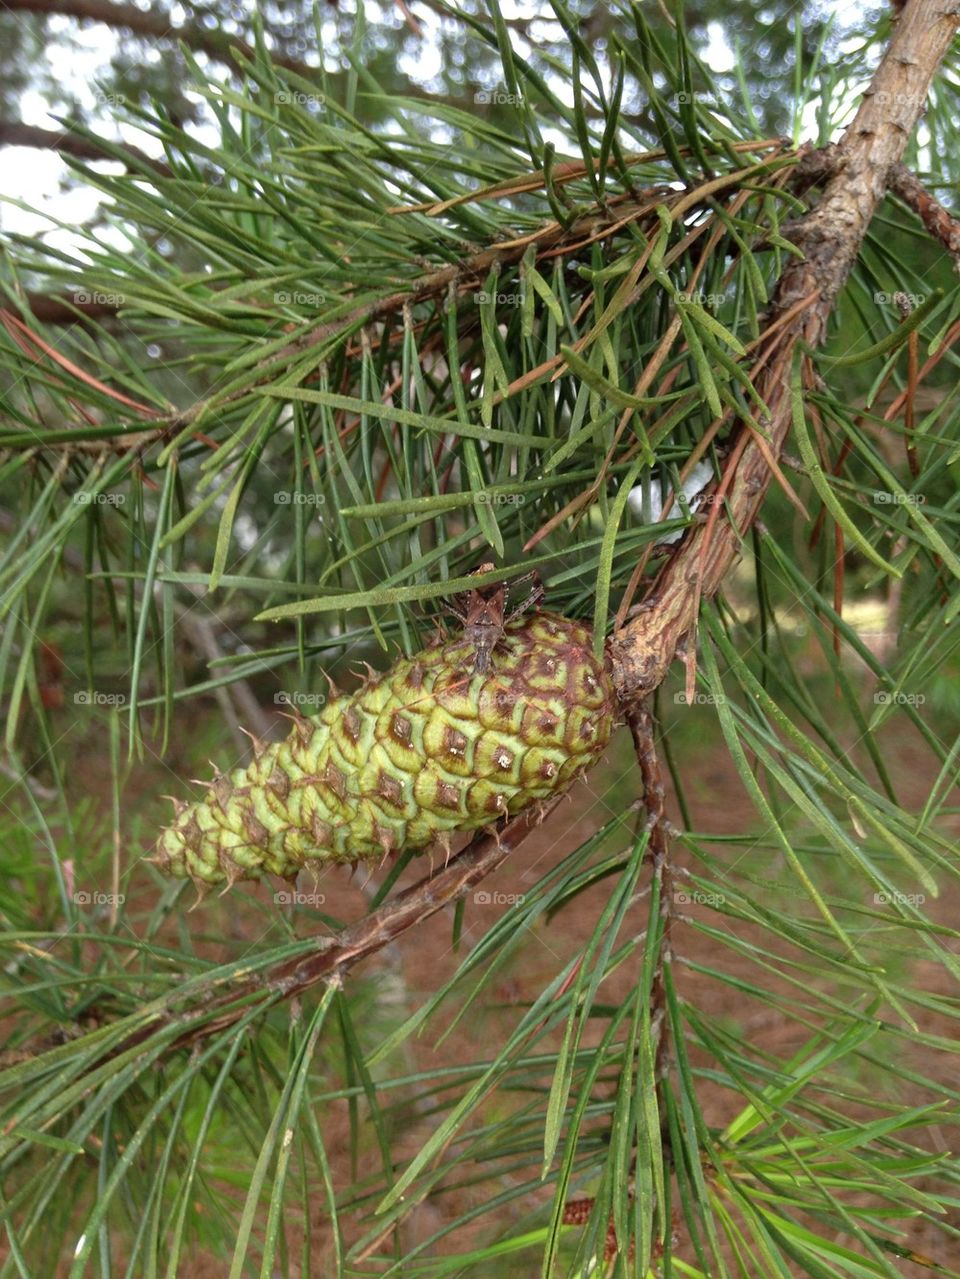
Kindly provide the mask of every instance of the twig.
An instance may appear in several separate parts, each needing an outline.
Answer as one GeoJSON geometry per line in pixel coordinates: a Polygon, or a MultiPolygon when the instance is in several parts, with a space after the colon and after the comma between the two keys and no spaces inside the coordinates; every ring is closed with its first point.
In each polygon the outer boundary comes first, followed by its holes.
{"type": "Polygon", "coordinates": [[[0,761],[0,774],[19,784],[25,785],[37,799],[48,801],[58,799],[58,794],[55,790],[45,786],[27,773],[19,771],[12,765],[4,761],[0,761]]]}
{"type": "MultiPolygon", "coordinates": [[[[566,244],[571,252],[586,233],[597,239],[616,232],[629,222],[651,214],[658,198],[677,199],[677,193],[668,188],[652,187],[640,193],[640,201],[624,196],[622,201],[610,200],[611,213],[590,212],[565,229],[557,222],[547,224],[531,234],[508,244],[496,244],[409,282],[402,289],[371,303],[360,305],[335,321],[318,325],[271,357],[269,377],[276,374],[286,360],[294,360],[309,348],[350,335],[375,322],[400,314],[410,305],[445,296],[452,288],[457,294],[481,288],[490,269],[497,261],[503,265],[519,263],[528,245],[535,242],[539,258],[547,249],[566,244]],[[625,217],[628,200],[634,216],[625,217]]],[[[104,441],[72,442],[69,447],[83,451],[127,452],[141,449],[165,439],[187,427],[209,410],[211,400],[202,399],[183,409],[159,418],[145,430],[127,433],[106,445],[104,441]]],[[[47,323],[76,322],[78,318],[68,301],[36,293],[29,299],[47,323]]],[[[117,307],[80,304],[76,309],[90,316],[115,313],[117,307]]],[[[221,409],[250,393],[248,387],[231,393],[217,406],[221,409]]],[[[24,446],[38,447],[31,432],[24,432],[24,446]]],[[[52,444],[50,449],[60,450],[63,444],[52,444]]]]}
{"type": "MultiPolygon", "coordinates": [[[[237,680],[228,685],[221,685],[215,689],[215,695],[228,724],[234,743],[241,754],[246,755],[250,747],[249,738],[244,736],[240,725],[245,724],[256,737],[265,739],[269,737],[271,725],[268,717],[253,694],[247,680],[237,680]]],[[[208,668],[212,670],[215,662],[222,658],[223,654],[219,646],[211,623],[190,610],[178,608],[180,622],[207,661],[208,668]]]]}
{"type": "Polygon", "coordinates": [[[666,815],[663,775],[655,743],[655,725],[648,701],[632,706],[627,713],[627,723],[632,736],[644,790],[644,804],[649,835],[648,849],[652,858],[654,881],[658,888],[660,917],[663,922],[659,952],[653,976],[651,995],[651,1023],[656,1043],[654,1079],[658,1082],[665,1078],[669,1069],[669,1037],[667,1032],[666,997],[664,966],[672,960],[671,935],[675,916],[674,901],[674,878],[669,858],[670,844],[670,828],[666,815]]]}
{"type": "Polygon", "coordinates": [[[902,163],[897,163],[890,171],[889,189],[902,200],[920,219],[931,236],[939,241],[953,258],[956,270],[960,271],[960,220],[952,216],[926,189],[917,177],[902,163]]]}
{"type": "Polygon", "coordinates": [[[76,301],[69,295],[48,294],[27,290],[22,295],[23,304],[33,318],[44,324],[71,325],[114,317],[118,314],[119,308],[117,303],[90,300],[86,301],[76,301]]]}
{"type": "MultiPolygon", "coordinates": [[[[147,1040],[159,1030],[179,1026],[182,1032],[173,1037],[167,1050],[187,1047],[235,1023],[244,1014],[252,998],[264,997],[264,1007],[275,999],[294,999],[322,980],[340,983],[345,972],[362,959],[387,947],[407,930],[453,903],[499,866],[546,817],[561,797],[500,823],[491,833],[479,833],[442,868],[388,899],[382,906],[332,937],[320,936],[307,954],[268,969],[234,986],[230,993],[209,999],[193,990],[190,1007],[181,1012],[162,1012],[109,1050],[107,1057],[117,1057],[147,1040]]],[[[29,1056],[37,1056],[61,1041],[48,1038],[30,1048],[29,1056]]],[[[222,980],[215,977],[210,990],[222,985],[222,980]]]]}
{"type": "Polygon", "coordinates": [[[275,966],[237,986],[227,995],[211,1000],[201,1000],[187,1011],[154,1021],[111,1050],[111,1056],[124,1052],[152,1035],[159,1026],[180,1023],[184,1029],[171,1043],[171,1048],[187,1046],[235,1023],[245,1012],[250,998],[258,995],[284,999],[294,998],[321,981],[341,982],[344,973],[360,960],[388,946],[410,928],[450,905],[498,867],[559,802],[560,796],[550,804],[528,810],[498,826],[492,833],[478,835],[442,868],[388,899],[384,905],[334,936],[321,938],[307,955],[275,966]]]}
{"type": "MultiPolygon", "coordinates": [[[[657,202],[690,201],[691,192],[677,192],[669,187],[654,186],[607,201],[606,210],[592,209],[566,226],[553,220],[522,237],[489,246],[463,259],[405,283],[403,288],[372,303],[360,305],[335,321],[321,323],[274,354],[264,378],[275,375],[285,362],[297,358],[313,347],[334,342],[371,324],[402,313],[404,307],[444,296],[452,287],[460,294],[480,288],[493,265],[517,265],[530,245],[536,244],[537,260],[552,256],[558,248],[573,253],[587,236],[591,242],[611,236],[644,217],[653,217],[657,202]]],[[[181,410],[156,419],[148,429],[130,433],[109,443],[94,441],[86,447],[90,450],[120,452],[142,449],[184,429],[209,411],[213,399],[202,399],[181,410]]],[[[737,150],[774,150],[774,157],[790,162],[791,156],[776,156],[780,141],[761,140],[756,142],[734,144],[737,150]]],[[[520,178],[505,194],[538,189],[544,181],[536,173],[524,183],[520,178]]],[[[217,404],[219,410],[251,393],[249,387],[236,390],[217,404]]],[[[37,299],[50,309],[65,305],[57,300],[41,298],[37,299]]],[[[25,433],[25,444],[38,448],[31,434],[25,433]]],[[[84,441],[72,442],[70,447],[84,451],[84,441]]],[[[635,161],[659,154],[652,152],[629,159],[635,161]]],[[[736,184],[736,172],[726,176],[731,185],[736,184]]],[[[58,449],[64,446],[57,443],[45,447],[58,449]]]]}
{"type": "Polygon", "coordinates": [[[396,5],[401,12],[406,24],[415,37],[422,38],[423,34],[423,30],[419,22],[410,10],[406,0],[395,0],[396,5]]]}

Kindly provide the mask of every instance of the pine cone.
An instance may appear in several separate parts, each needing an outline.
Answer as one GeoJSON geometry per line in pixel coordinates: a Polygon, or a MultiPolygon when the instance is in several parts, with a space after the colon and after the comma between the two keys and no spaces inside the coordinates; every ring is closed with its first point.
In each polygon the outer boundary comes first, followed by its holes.
{"type": "Polygon", "coordinates": [[[451,833],[472,831],[564,791],[578,773],[595,763],[610,738],[614,719],[614,693],[608,669],[593,656],[589,627],[543,611],[508,624],[483,673],[474,671],[474,646],[458,637],[396,664],[354,693],[337,695],[318,716],[298,718],[288,739],[259,749],[251,765],[215,779],[202,802],[179,807],[176,822],[159,836],[156,861],[168,873],[210,885],[273,874],[292,878],[303,866],[353,862],[440,843],[448,847],[451,833]]]}

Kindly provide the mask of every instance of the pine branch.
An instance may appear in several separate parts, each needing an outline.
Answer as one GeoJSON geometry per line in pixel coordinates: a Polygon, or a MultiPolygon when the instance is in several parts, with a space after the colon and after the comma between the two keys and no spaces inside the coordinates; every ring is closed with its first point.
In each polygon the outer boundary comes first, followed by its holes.
{"type": "Polygon", "coordinates": [[[939,241],[954,260],[956,269],[960,271],[960,221],[947,211],[937,199],[929,193],[918,178],[904,164],[897,164],[891,169],[890,190],[902,200],[920,218],[930,235],[939,241]]]}
{"type": "MultiPolygon", "coordinates": [[[[671,204],[682,196],[688,204],[695,192],[678,193],[669,187],[651,186],[608,200],[604,208],[592,208],[566,225],[554,220],[524,236],[489,246],[456,263],[438,269],[412,282],[405,288],[358,307],[334,321],[319,324],[272,356],[266,378],[275,377],[279,368],[318,345],[345,338],[375,322],[399,317],[411,303],[446,297],[452,287],[465,294],[480,289],[491,268],[517,265],[530,245],[537,245],[537,261],[548,260],[560,253],[573,253],[592,243],[611,237],[644,218],[653,218],[657,203],[671,204]]],[[[115,452],[137,450],[180,431],[210,411],[210,402],[203,399],[178,412],[158,419],[150,429],[118,439],[109,447],[115,452]]],[[[56,297],[30,295],[42,312],[36,317],[56,324],[77,318],[56,297]]],[[[519,176],[499,185],[503,195],[540,190],[546,182],[543,172],[519,176]]],[[[775,156],[785,146],[780,139],[767,139],[734,144],[731,150],[749,152],[768,151],[775,156]]],[[[220,400],[217,406],[219,411],[250,393],[248,386],[220,400]]],[[[653,151],[630,157],[631,164],[640,164],[664,156],[662,151],[653,151]]],[[[397,214],[419,209],[435,215],[447,206],[429,205],[393,209],[397,214]]],[[[584,175],[581,165],[573,165],[556,180],[568,182],[584,175]]],[[[93,314],[115,314],[116,307],[102,312],[91,309],[98,304],[85,304],[80,308],[93,314]]],[[[736,185],[736,172],[729,176],[729,185],[736,185]]],[[[35,447],[35,440],[24,440],[26,446],[35,447]]]]}
{"type": "MultiPolygon", "coordinates": [[[[647,695],[664,680],[682,639],[695,631],[700,601],[716,593],[738,554],[741,542],[757,517],[773,475],[768,459],[780,457],[791,425],[790,372],[799,342],[814,349],[823,343],[837,298],[854,264],[873,217],[923,111],[931,82],[960,24],[960,4],[943,5],[937,0],[909,0],[901,15],[893,37],[852,122],[836,150],[837,169],[816,206],[792,228],[792,238],[805,252],[803,261],[791,261],[781,277],[771,307],[772,324],[761,340],[756,363],[761,367],[755,386],[770,410],[767,442],[757,442],[747,424],[742,424],[724,478],[729,514],[718,518],[693,528],[648,590],[641,613],[610,640],[617,690],[626,701],[647,695]]],[[[688,695],[692,692],[693,668],[688,664],[688,695]]]]}

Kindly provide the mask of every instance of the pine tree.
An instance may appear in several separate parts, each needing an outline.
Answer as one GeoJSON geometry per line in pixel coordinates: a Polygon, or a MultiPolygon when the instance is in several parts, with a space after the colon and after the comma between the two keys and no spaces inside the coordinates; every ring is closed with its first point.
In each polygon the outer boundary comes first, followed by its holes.
{"type": "Polygon", "coordinates": [[[794,140],[762,136],[747,85],[730,97],[698,60],[678,12],[655,30],[646,5],[619,5],[603,45],[558,2],[567,60],[528,58],[507,13],[491,0],[485,18],[431,0],[501,67],[473,110],[385,93],[361,55],[315,81],[273,64],[259,47],[240,62],[242,83],[192,68],[220,130],[217,139],[142,110],[134,120],[163,162],[120,148],[123,172],[75,171],[104,200],[102,225],[11,246],[4,262],[0,681],[6,700],[1,1275],[955,1276],[959,224],[934,196],[956,184],[958,12],[933,0],[910,0],[824,66],[799,37],[791,76],[794,140]],[[240,728],[264,737],[270,692],[288,709],[325,707],[318,718],[336,732],[370,694],[327,692],[366,658],[391,697],[441,623],[443,668],[464,665],[471,698],[511,660],[510,635],[537,636],[538,605],[508,630],[488,670],[474,680],[472,648],[445,603],[537,570],[625,725],[584,783],[559,802],[511,809],[491,830],[461,823],[459,845],[374,863],[368,912],[350,923],[323,910],[324,896],[300,887],[271,895],[236,887],[188,912],[190,891],[146,860],[168,816],[162,789],[179,796],[209,747],[233,786],[268,787],[240,728]],[[428,929],[443,921],[457,958],[421,998],[402,985],[405,966],[428,929]],[[721,760],[728,812],[704,807],[706,761],[721,760]],[[75,774],[105,776],[111,811],[84,799],[75,774]],[[453,1065],[423,1050],[461,1037],[477,1050],[453,1065]],[[41,294],[76,318],[43,321],[30,300],[41,294]],[[365,124],[359,97],[389,112],[389,126],[365,124]],[[504,976],[522,973],[522,995],[503,995],[504,976]]]}

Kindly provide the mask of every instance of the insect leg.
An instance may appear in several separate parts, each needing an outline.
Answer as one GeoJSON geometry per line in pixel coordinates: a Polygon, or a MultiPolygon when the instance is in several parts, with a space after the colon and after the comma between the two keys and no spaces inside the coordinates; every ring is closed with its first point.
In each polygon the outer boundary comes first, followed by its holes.
{"type": "Polygon", "coordinates": [[[530,591],[525,599],[512,609],[504,621],[509,621],[536,605],[544,596],[545,590],[538,571],[534,569],[513,581],[512,585],[529,581],[533,583],[530,591]]]}

